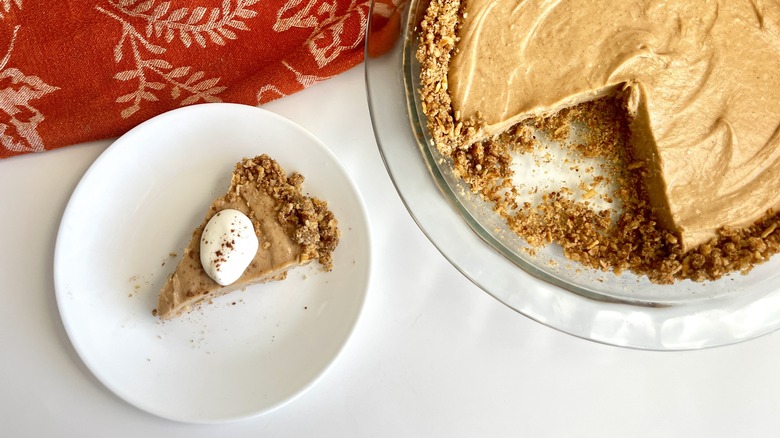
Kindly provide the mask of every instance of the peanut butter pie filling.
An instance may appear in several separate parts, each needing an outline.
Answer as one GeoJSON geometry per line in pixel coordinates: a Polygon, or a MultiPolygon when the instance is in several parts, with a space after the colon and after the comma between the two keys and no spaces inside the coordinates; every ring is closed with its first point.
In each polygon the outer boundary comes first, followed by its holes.
{"type": "Polygon", "coordinates": [[[780,206],[780,28],[780,6],[777,2],[694,0],[660,1],[480,0],[448,1],[432,0],[420,27],[421,96],[430,132],[440,152],[451,159],[455,172],[491,203],[513,230],[535,246],[558,242],[568,257],[598,269],[620,272],[627,269],[663,284],[686,278],[697,280],[716,279],[732,271],[746,272],[780,249],[776,212],[780,206]],[[512,183],[512,154],[539,152],[538,131],[562,141],[576,124],[587,126],[586,135],[572,146],[586,156],[598,156],[611,166],[610,175],[619,188],[613,212],[595,209],[590,201],[567,197],[566,190],[546,193],[541,204],[530,205],[512,183]]]}

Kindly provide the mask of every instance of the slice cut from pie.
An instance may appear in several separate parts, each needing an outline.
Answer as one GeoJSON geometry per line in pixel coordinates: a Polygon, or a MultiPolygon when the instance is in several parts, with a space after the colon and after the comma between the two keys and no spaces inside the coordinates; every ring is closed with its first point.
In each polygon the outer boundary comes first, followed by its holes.
{"type": "Polygon", "coordinates": [[[282,167],[266,154],[257,157],[245,159],[236,164],[229,189],[225,194],[212,202],[201,225],[196,228],[181,260],[160,291],[157,307],[153,313],[165,320],[178,315],[199,303],[254,284],[284,279],[289,269],[317,260],[326,272],[332,269],[332,254],[338,244],[340,235],[337,221],[325,202],[303,194],[301,188],[304,178],[300,173],[293,173],[288,177],[282,167]],[[238,210],[247,216],[253,224],[259,244],[257,252],[242,275],[232,284],[221,286],[207,274],[201,263],[200,251],[201,239],[205,226],[213,216],[226,209],[238,210]]]}

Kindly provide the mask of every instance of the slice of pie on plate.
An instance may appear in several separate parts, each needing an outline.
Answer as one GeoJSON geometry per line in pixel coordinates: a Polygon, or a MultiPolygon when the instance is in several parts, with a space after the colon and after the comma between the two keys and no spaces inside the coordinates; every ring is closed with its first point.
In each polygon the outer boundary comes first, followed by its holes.
{"type": "MultiPolygon", "coordinates": [[[[303,194],[301,188],[304,177],[298,173],[287,176],[283,168],[274,160],[265,154],[254,158],[246,158],[236,164],[229,189],[225,194],[212,202],[202,223],[196,228],[179,264],[161,289],[155,314],[163,319],[172,318],[188,310],[194,305],[251,285],[274,280],[284,280],[289,269],[317,260],[325,271],[332,270],[332,253],[338,244],[340,235],[337,221],[325,202],[303,194]],[[235,210],[242,213],[251,221],[257,240],[257,250],[238,279],[223,286],[210,276],[201,260],[201,248],[204,232],[211,219],[225,210],[235,210]]],[[[222,256],[222,252],[216,251],[217,259],[222,256]]],[[[215,267],[219,270],[219,259],[215,267]]]]}

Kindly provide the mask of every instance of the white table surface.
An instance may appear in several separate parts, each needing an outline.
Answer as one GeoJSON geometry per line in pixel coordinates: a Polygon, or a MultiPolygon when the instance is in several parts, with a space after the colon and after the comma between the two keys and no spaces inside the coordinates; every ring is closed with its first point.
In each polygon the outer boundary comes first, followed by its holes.
{"type": "Polygon", "coordinates": [[[371,129],[362,66],[264,107],[303,125],[332,149],[349,170],[366,199],[374,247],[374,272],[363,313],[350,342],[328,372],[308,391],[288,405],[256,418],[234,423],[207,426],[176,423],[150,415],[124,402],[100,384],[78,358],[63,328],[56,305],[52,273],[54,245],[61,216],[71,194],[84,172],[109,144],[109,140],[0,161],[0,250],[0,437],[206,437],[313,436],[322,437],[627,436],[777,436],[780,424],[780,334],[774,333],[737,345],[700,351],[668,353],[638,351],[602,345],[569,336],[532,321],[501,304],[463,277],[429,242],[404,207],[384,167],[371,129]]]}

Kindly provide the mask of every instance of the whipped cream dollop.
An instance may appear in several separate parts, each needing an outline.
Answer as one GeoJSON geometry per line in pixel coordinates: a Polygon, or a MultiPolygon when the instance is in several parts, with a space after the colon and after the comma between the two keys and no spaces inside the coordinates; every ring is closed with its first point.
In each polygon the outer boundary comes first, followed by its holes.
{"type": "Polygon", "coordinates": [[[215,214],[208,222],[202,234],[200,244],[200,259],[204,270],[214,281],[223,286],[230,285],[240,278],[253,259],[257,252],[259,244],[252,222],[244,213],[234,209],[225,209],[215,214]]]}

